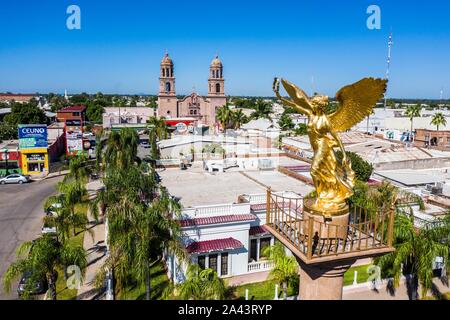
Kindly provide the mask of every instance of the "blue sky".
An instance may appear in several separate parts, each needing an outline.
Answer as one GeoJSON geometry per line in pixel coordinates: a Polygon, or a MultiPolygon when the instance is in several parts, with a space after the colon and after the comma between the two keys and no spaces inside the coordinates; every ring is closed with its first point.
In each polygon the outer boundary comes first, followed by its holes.
{"type": "Polygon", "coordinates": [[[218,53],[223,61],[226,80],[226,93],[233,95],[270,95],[273,76],[284,77],[304,88],[308,92],[316,91],[333,96],[338,89],[365,76],[384,77],[386,66],[387,38],[391,28],[394,35],[389,96],[404,98],[439,98],[441,88],[444,88],[444,98],[450,98],[450,25],[447,20],[450,13],[450,0],[417,1],[407,0],[384,1],[380,0],[286,0],[282,1],[230,0],[215,1],[207,0],[173,1],[130,0],[126,1],[66,0],[2,1],[0,25],[0,91],[25,92],[63,92],[66,87],[69,92],[141,93],[156,94],[158,89],[159,63],[166,48],[174,61],[177,93],[182,94],[189,93],[194,85],[201,94],[205,94],[210,60],[218,53]],[[66,9],[71,3],[81,7],[81,30],[67,30],[66,25],[66,9]],[[366,28],[367,6],[377,4],[381,9],[381,30],[370,30],[366,28]]]}

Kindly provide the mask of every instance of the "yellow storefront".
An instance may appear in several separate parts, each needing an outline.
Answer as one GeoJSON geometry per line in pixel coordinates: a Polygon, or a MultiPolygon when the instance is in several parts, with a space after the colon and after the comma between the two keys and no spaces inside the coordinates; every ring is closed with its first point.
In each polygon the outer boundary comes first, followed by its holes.
{"type": "Polygon", "coordinates": [[[48,152],[47,148],[34,148],[30,149],[24,149],[20,151],[21,153],[22,173],[26,175],[27,174],[31,175],[34,174],[44,174],[42,173],[48,174],[49,166],[49,161],[48,152]]]}

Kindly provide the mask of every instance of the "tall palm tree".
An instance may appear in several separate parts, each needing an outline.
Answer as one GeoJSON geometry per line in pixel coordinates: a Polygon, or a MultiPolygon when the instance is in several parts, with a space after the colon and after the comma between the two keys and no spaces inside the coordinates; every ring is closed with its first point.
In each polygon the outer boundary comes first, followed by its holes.
{"type": "Polygon", "coordinates": [[[447,122],[446,117],[442,114],[444,113],[439,112],[435,114],[434,114],[432,118],[431,123],[432,125],[436,125],[437,129],[438,132],[439,130],[439,126],[446,126],[447,122]]]}
{"type": "Polygon", "coordinates": [[[86,161],[83,157],[79,156],[75,156],[70,158],[69,165],[69,173],[64,177],[64,181],[66,182],[72,179],[85,183],[88,181],[91,170],[88,165],[86,161]]]}
{"type": "Polygon", "coordinates": [[[110,134],[106,143],[106,147],[103,159],[106,167],[116,169],[122,169],[127,167],[139,161],[137,155],[137,151],[139,139],[138,135],[135,130],[129,129],[123,129],[119,131],[114,131],[110,134]]]}
{"type": "Polygon", "coordinates": [[[101,172],[102,168],[103,150],[105,146],[104,135],[103,131],[102,131],[96,135],[95,155],[96,159],[95,160],[95,168],[97,172],[101,172]]]}
{"type": "Polygon", "coordinates": [[[410,132],[412,137],[413,131],[413,119],[416,117],[420,117],[420,114],[422,107],[420,104],[415,104],[417,105],[411,105],[407,106],[406,111],[405,113],[410,120],[411,126],[410,132]]]}
{"type": "Polygon", "coordinates": [[[413,215],[401,213],[397,213],[394,222],[394,243],[395,251],[374,260],[386,275],[386,273],[394,278],[394,287],[398,287],[400,278],[402,274],[402,264],[412,276],[409,281],[410,295],[410,299],[418,299],[418,295],[419,283],[422,288],[421,293],[422,297],[426,295],[427,291],[432,288],[433,268],[433,264],[436,257],[443,257],[448,268],[449,264],[448,258],[450,253],[449,249],[450,219],[449,214],[436,225],[434,222],[429,223],[419,230],[414,225],[414,219],[413,215]]]}
{"type": "Polygon", "coordinates": [[[264,118],[270,120],[271,120],[271,115],[273,111],[272,106],[270,102],[267,102],[262,99],[257,99],[257,100],[254,107],[255,111],[251,114],[251,118],[254,119],[264,118]]]}
{"type": "Polygon", "coordinates": [[[280,242],[276,242],[275,245],[266,247],[263,251],[263,255],[269,257],[273,260],[274,264],[273,268],[269,274],[269,278],[276,281],[277,283],[281,285],[285,300],[287,297],[287,291],[288,285],[298,274],[298,264],[294,257],[286,255],[284,247],[280,242]]]}
{"type": "Polygon", "coordinates": [[[54,203],[59,205],[50,209],[57,214],[53,216],[48,216],[44,219],[56,226],[57,235],[59,240],[63,242],[70,237],[69,231],[72,230],[72,236],[76,236],[76,229],[79,228],[86,230],[86,226],[89,221],[87,217],[84,214],[76,212],[76,207],[84,201],[87,195],[87,191],[83,182],[75,180],[68,182],[60,182],[57,188],[60,193],[57,195],[49,197],[44,204],[44,208],[48,210],[54,203]]]}
{"type": "Polygon", "coordinates": [[[226,103],[226,104],[218,108],[216,114],[216,118],[219,122],[224,130],[230,128],[232,119],[232,112],[229,106],[230,106],[229,103],[226,103]]]}
{"type": "Polygon", "coordinates": [[[33,288],[45,277],[49,287],[49,292],[51,299],[56,300],[57,296],[56,286],[57,270],[63,268],[68,265],[74,265],[78,266],[84,276],[84,271],[87,265],[86,253],[82,246],[75,246],[69,243],[64,244],[47,234],[45,234],[33,242],[25,242],[19,247],[17,257],[18,259],[9,266],[5,273],[3,280],[4,290],[8,292],[11,290],[12,282],[20,277],[24,273],[32,273],[25,286],[28,288],[33,288]]]}
{"type": "Polygon", "coordinates": [[[175,287],[175,290],[180,298],[186,300],[222,300],[226,297],[227,289],[225,283],[213,269],[206,269],[202,270],[197,264],[190,264],[187,269],[186,274],[186,278],[184,282],[175,287]]]}
{"type": "Polygon", "coordinates": [[[167,124],[166,126],[165,118],[164,117],[158,118],[160,117],[150,117],[147,121],[148,126],[146,127],[150,130],[151,129],[155,130],[156,136],[159,142],[160,141],[166,139],[167,139],[168,135],[167,124]]]}
{"type": "Polygon", "coordinates": [[[127,287],[130,279],[146,286],[146,298],[150,299],[151,286],[150,271],[151,265],[157,262],[161,259],[164,248],[169,249],[181,259],[185,259],[184,248],[179,240],[181,235],[180,226],[176,220],[181,211],[180,205],[170,196],[165,188],[157,187],[153,174],[143,175],[141,169],[135,165],[122,170],[114,170],[104,179],[105,187],[102,198],[106,205],[106,213],[108,220],[108,239],[110,251],[110,255],[103,267],[99,276],[100,280],[106,269],[113,270],[117,289],[121,290],[127,287]]]}
{"type": "Polygon", "coordinates": [[[242,109],[235,110],[237,111],[232,112],[232,122],[234,126],[235,129],[239,129],[240,128],[242,124],[246,123],[248,121],[247,116],[243,113],[242,109]]]}

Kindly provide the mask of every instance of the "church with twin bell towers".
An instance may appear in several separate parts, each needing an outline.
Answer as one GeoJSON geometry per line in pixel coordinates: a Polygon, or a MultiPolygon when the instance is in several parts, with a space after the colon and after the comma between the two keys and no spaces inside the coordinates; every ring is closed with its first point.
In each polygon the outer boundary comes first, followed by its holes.
{"type": "Polygon", "coordinates": [[[199,96],[194,89],[191,94],[180,99],[176,97],[174,63],[166,51],[160,65],[159,89],[158,98],[158,116],[168,119],[179,118],[194,118],[196,123],[211,126],[215,125],[216,121],[216,109],[226,104],[226,98],[224,89],[223,66],[221,61],[218,56],[213,59],[210,66],[208,81],[208,92],[207,96],[199,96]]]}

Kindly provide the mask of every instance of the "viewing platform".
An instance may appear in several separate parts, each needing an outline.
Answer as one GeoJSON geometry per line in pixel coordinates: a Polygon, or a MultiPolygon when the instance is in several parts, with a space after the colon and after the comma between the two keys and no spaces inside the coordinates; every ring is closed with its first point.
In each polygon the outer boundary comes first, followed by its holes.
{"type": "Polygon", "coordinates": [[[392,240],[392,234],[394,219],[394,209],[384,213],[370,212],[354,207],[344,219],[349,219],[343,223],[334,223],[337,217],[329,218],[305,212],[305,203],[307,199],[290,198],[273,193],[268,188],[267,195],[267,212],[265,228],[288,248],[306,265],[358,259],[380,255],[393,251],[392,240]]]}

